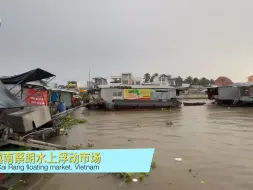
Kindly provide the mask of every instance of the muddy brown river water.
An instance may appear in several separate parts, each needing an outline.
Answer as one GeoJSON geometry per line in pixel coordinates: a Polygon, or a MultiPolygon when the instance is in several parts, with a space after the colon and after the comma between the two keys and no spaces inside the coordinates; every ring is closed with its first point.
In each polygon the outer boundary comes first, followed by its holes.
{"type": "MultiPolygon", "coordinates": [[[[234,190],[253,189],[253,108],[223,108],[212,105],[206,105],[204,106],[185,107],[168,111],[155,110],[147,111],[130,111],[104,112],[88,111],[83,108],[79,110],[75,113],[76,117],[88,119],[88,123],[79,125],[74,127],[68,132],[68,136],[57,137],[53,142],[65,144],[82,144],[86,149],[87,143],[93,143],[97,149],[110,148],[155,148],[155,153],[154,158],[156,162],[157,166],[143,182],[133,183],[121,186],[120,188],[138,190],[170,189],[181,190],[196,190],[200,189],[211,190],[218,190],[225,189],[234,190]],[[173,121],[173,126],[166,125],[166,121],[173,121]],[[182,158],[181,162],[174,161],[176,157],[182,158]],[[127,140],[132,138],[132,142],[127,140]],[[187,171],[191,168],[191,172],[187,171]]],[[[30,184],[26,189],[55,190],[78,190],[82,189],[91,190],[106,189],[114,190],[119,189],[120,180],[114,176],[109,175],[104,177],[96,178],[102,174],[57,174],[44,176],[38,175],[33,176],[34,182],[30,179],[30,184]]]]}

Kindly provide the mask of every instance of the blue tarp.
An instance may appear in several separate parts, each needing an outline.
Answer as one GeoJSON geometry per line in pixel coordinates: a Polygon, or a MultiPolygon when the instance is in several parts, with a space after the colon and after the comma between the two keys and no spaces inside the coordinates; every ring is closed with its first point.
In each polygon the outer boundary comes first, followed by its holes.
{"type": "Polygon", "coordinates": [[[57,92],[52,92],[51,97],[51,101],[53,102],[57,102],[58,98],[57,92]]]}

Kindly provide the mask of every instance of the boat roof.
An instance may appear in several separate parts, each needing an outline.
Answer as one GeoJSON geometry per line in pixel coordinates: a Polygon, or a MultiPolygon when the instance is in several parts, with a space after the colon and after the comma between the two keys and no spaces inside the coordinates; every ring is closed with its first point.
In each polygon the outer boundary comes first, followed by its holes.
{"type": "Polygon", "coordinates": [[[207,88],[215,88],[230,87],[246,87],[253,86],[253,82],[243,82],[239,83],[234,83],[230,85],[219,86],[215,86],[209,87],[207,88]]]}
{"type": "Polygon", "coordinates": [[[24,84],[28,82],[32,82],[37,81],[44,79],[49,79],[47,78],[55,77],[55,75],[44,70],[39,68],[37,68],[24,73],[8,77],[1,77],[0,80],[1,80],[3,84],[24,84]]]}
{"type": "Polygon", "coordinates": [[[232,87],[246,87],[253,86],[253,82],[244,82],[240,83],[234,83],[230,85],[224,86],[225,87],[229,86],[232,87]]]}
{"type": "Polygon", "coordinates": [[[119,87],[120,88],[124,87],[128,88],[143,89],[148,89],[146,88],[150,89],[148,88],[153,89],[175,89],[175,88],[171,86],[161,85],[116,85],[118,86],[112,85],[99,85],[98,87],[103,89],[108,88],[115,88],[119,87]]]}

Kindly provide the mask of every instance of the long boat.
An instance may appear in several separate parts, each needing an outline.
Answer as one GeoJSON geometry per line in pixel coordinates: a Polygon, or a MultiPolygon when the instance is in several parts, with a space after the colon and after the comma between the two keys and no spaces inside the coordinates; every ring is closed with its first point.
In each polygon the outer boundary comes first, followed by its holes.
{"type": "Polygon", "coordinates": [[[207,104],[204,102],[184,102],[184,104],[183,102],[184,106],[199,106],[207,104]]]}
{"type": "Polygon", "coordinates": [[[125,109],[132,109],[163,108],[180,107],[181,103],[177,100],[176,95],[176,88],[170,86],[152,85],[120,85],[116,86],[104,85],[100,85],[97,89],[93,89],[93,94],[90,95],[94,97],[92,102],[86,106],[91,109],[99,107],[106,110],[125,109]],[[101,102],[103,102],[103,106],[101,106],[101,102]]]}

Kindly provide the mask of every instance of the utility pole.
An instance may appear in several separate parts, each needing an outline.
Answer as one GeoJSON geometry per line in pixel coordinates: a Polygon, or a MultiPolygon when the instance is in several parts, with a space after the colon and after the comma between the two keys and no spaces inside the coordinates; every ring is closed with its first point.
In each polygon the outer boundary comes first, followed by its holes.
{"type": "Polygon", "coordinates": [[[88,87],[90,90],[90,81],[91,83],[90,78],[90,67],[89,69],[89,83],[88,87]]]}

